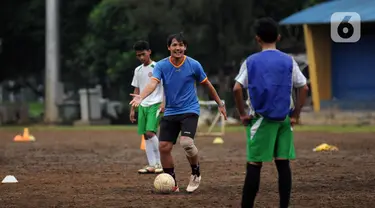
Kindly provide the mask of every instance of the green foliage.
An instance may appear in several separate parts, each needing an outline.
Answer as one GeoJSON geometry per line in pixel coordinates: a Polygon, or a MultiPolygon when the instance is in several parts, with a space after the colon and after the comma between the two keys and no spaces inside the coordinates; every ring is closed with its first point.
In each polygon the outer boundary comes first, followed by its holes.
{"type": "Polygon", "coordinates": [[[18,78],[19,74],[25,75],[29,75],[39,71],[44,65],[44,13],[44,0],[24,0],[1,2],[0,9],[0,37],[2,40],[2,49],[0,52],[0,61],[2,70],[0,72],[0,81],[1,81],[7,78],[18,78]]]}
{"type": "MultiPolygon", "coordinates": [[[[99,83],[103,86],[104,95],[115,99],[132,91],[130,84],[134,69],[140,63],[136,60],[132,47],[135,41],[142,39],[149,41],[152,48],[154,61],[169,55],[166,45],[166,39],[169,34],[183,31],[188,39],[188,54],[201,62],[209,76],[216,74],[222,76],[235,74],[242,59],[252,53],[257,51],[258,47],[253,38],[252,24],[257,17],[270,16],[278,20],[306,7],[324,1],[322,0],[259,0],[157,0],[82,0],[76,1],[60,0],[61,75],[65,83],[74,84],[74,88],[92,85],[99,83]]],[[[29,75],[38,75],[42,82],[45,63],[45,0],[4,0],[0,7],[0,37],[3,43],[0,59],[2,68],[0,79],[23,77],[29,75]]],[[[296,40],[291,38],[295,33],[288,33],[283,40],[282,44],[286,43],[292,45],[303,42],[301,38],[296,40]]]]}
{"type": "Polygon", "coordinates": [[[130,84],[135,67],[139,65],[132,48],[135,41],[142,39],[149,41],[154,51],[162,51],[159,53],[153,53],[153,57],[156,61],[165,55],[165,44],[159,45],[160,49],[158,50],[155,42],[165,42],[165,38],[168,32],[171,32],[176,29],[172,27],[166,28],[164,22],[169,22],[173,25],[179,25],[178,19],[172,17],[178,13],[168,12],[170,8],[168,4],[164,1],[156,0],[148,1],[122,0],[102,0],[91,12],[88,20],[89,30],[81,44],[76,50],[76,59],[71,62],[72,66],[79,66],[82,70],[86,70],[85,77],[97,77],[102,75],[106,77],[105,83],[111,82],[110,86],[106,85],[103,80],[95,80],[104,86],[104,93],[110,91],[115,98],[120,95],[112,91],[115,86],[121,91],[125,89],[125,94],[132,91],[130,84]]]}
{"type": "MultiPolygon", "coordinates": [[[[43,76],[45,65],[45,33],[46,9],[45,0],[2,0],[0,7],[0,37],[2,40],[2,49],[0,52],[0,61],[2,70],[0,72],[0,81],[7,79],[16,79],[20,77],[35,76],[41,83],[43,80],[43,76]]],[[[70,62],[74,54],[72,48],[76,47],[86,32],[87,14],[92,10],[92,6],[98,3],[101,0],[92,0],[64,1],[60,0],[60,19],[61,63],[62,77],[65,78],[64,81],[76,78],[70,72],[75,70],[75,68],[68,68],[65,64],[70,62]]]]}
{"type": "Polygon", "coordinates": [[[303,9],[310,7],[323,2],[325,2],[328,0],[306,0],[303,6],[303,9]]]}
{"type": "Polygon", "coordinates": [[[249,54],[257,51],[258,47],[253,38],[252,24],[256,18],[264,16],[271,16],[279,20],[301,8],[304,4],[297,0],[288,1],[284,0],[249,1],[237,0],[228,1],[222,0],[177,0],[179,1],[149,0],[140,1],[134,0],[103,0],[93,8],[88,19],[88,31],[76,51],[76,57],[71,66],[84,71],[83,76],[92,83],[100,83],[104,88],[104,93],[114,96],[120,96],[112,89],[117,88],[120,93],[128,94],[132,89],[130,85],[134,69],[138,64],[132,49],[134,42],[140,39],[148,40],[152,46],[154,60],[158,60],[167,55],[166,38],[169,34],[183,31],[188,39],[188,54],[201,62],[208,74],[232,74],[236,72],[241,60],[249,54]],[[97,79],[92,77],[106,77],[97,79]]]}

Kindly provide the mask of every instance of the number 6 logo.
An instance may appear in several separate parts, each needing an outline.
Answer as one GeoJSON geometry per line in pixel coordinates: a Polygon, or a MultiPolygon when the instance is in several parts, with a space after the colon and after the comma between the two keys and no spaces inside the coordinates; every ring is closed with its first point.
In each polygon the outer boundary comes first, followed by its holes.
{"type": "Polygon", "coordinates": [[[331,15],[330,25],[331,29],[331,38],[334,42],[341,43],[351,43],[359,41],[361,36],[361,18],[359,14],[355,12],[336,12],[331,15]]]}

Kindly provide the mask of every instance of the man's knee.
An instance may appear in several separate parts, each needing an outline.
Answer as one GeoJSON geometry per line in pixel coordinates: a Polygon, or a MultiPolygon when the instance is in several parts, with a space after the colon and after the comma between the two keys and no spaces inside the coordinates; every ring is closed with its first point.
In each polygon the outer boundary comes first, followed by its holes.
{"type": "Polygon", "coordinates": [[[172,151],[173,143],[164,141],[160,141],[159,144],[159,149],[160,153],[170,153],[172,151]]]}
{"type": "Polygon", "coordinates": [[[186,153],[187,156],[189,157],[193,157],[197,155],[198,154],[198,150],[195,145],[193,139],[189,137],[182,136],[180,140],[180,144],[184,149],[186,153]]]}

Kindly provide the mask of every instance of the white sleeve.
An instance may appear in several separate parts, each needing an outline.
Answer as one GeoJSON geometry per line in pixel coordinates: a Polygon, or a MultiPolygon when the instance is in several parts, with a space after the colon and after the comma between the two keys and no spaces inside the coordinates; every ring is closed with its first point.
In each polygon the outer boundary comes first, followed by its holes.
{"type": "Polygon", "coordinates": [[[293,58],[293,69],[292,73],[293,87],[298,88],[303,87],[307,82],[306,78],[301,71],[296,61],[293,58]]]}
{"type": "Polygon", "coordinates": [[[235,79],[235,81],[239,82],[242,86],[246,88],[248,84],[248,75],[247,70],[246,59],[242,64],[240,68],[240,70],[238,74],[235,79]]]}
{"type": "Polygon", "coordinates": [[[139,84],[137,76],[137,72],[135,69],[134,72],[133,79],[131,84],[134,88],[135,87],[139,88],[139,84]]]}

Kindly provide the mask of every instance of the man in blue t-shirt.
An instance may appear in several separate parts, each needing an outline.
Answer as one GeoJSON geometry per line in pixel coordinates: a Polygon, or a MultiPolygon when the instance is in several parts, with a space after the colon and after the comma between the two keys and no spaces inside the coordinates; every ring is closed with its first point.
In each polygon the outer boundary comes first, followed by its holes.
{"type": "Polygon", "coordinates": [[[263,162],[275,161],[278,173],[280,204],[280,208],[287,208],[289,205],[292,180],[291,175],[290,160],[295,159],[295,153],[293,135],[293,126],[298,118],[307,95],[307,90],[306,79],[300,70],[297,64],[292,57],[276,49],[276,43],[279,39],[278,26],[276,22],[269,18],[262,18],[256,22],[255,26],[256,40],[262,48],[261,52],[251,55],[243,62],[234,87],[234,91],[237,109],[243,122],[246,126],[247,140],[247,168],[242,197],[242,208],[252,208],[254,205],[254,201],[259,188],[260,174],[263,162]],[[249,96],[249,114],[245,113],[243,101],[242,88],[246,88],[249,96]],[[297,88],[299,92],[297,101],[294,105],[292,97],[292,88],[297,88]]]}
{"type": "Polygon", "coordinates": [[[192,58],[184,55],[187,45],[187,43],[182,33],[170,35],[167,40],[167,46],[171,55],[157,63],[154,69],[151,81],[139,95],[131,94],[134,98],[130,103],[133,106],[137,106],[150,94],[154,91],[157,85],[161,82],[163,83],[165,98],[165,109],[164,116],[160,122],[159,148],[162,166],[165,173],[170,174],[175,180],[175,186],[173,191],[178,192],[179,190],[176,180],[174,169],[173,158],[171,154],[172,148],[176,141],[181,131],[180,144],[184,149],[188,160],[191,166],[192,172],[189,183],[187,187],[187,192],[194,192],[199,186],[201,179],[198,157],[198,150],[194,143],[194,139],[197,127],[198,120],[200,112],[200,107],[195,86],[196,82],[198,82],[207,88],[211,97],[215,100],[218,105],[219,110],[226,120],[226,111],[224,103],[222,102],[215,89],[208,79],[200,63],[192,58]]]}

